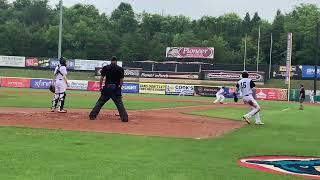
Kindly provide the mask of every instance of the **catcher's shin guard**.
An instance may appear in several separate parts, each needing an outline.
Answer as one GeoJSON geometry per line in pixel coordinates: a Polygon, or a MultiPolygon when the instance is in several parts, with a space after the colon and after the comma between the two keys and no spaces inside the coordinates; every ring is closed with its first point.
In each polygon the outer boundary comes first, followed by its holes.
{"type": "Polygon", "coordinates": [[[65,91],[64,93],[61,93],[59,94],[60,98],[60,103],[59,110],[63,110],[64,108],[64,106],[66,95],[65,91]]]}
{"type": "Polygon", "coordinates": [[[52,109],[55,109],[56,108],[59,101],[59,94],[54,94],[54,95],[52,103],[52,109]]]}

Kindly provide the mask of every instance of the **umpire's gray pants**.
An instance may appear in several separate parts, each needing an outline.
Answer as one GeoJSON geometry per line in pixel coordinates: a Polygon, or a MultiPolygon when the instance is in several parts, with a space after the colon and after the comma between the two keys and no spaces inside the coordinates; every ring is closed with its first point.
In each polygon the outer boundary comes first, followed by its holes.
{"type": "Polygon", "coordinates": [[[105,103],[111,99],[112,99],[116,106],[118,110],[120,117],[123,122],[128,122],[128,115],[122,101],[122,96],[119,96],[114,93],[107,93],[110,95],[105,95],[101,94],[101,95],[97,102],[95,106],[92,110],[90,114],[90,117],[97,117],[101,109],[104,105],[105,103]]]}

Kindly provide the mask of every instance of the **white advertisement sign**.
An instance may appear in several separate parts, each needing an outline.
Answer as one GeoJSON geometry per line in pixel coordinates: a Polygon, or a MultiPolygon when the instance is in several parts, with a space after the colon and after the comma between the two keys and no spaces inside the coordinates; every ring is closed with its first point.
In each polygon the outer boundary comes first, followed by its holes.
{"type": "Polygon", "coordinates": [[[195,91],[194,90],[194,86],[190,85],[171,84],[168,84],[166,87],[166,94],[169,95],[184,95],[193,96],[195,91]]]}
{"type": "MultiPolygon", "coordinates": [[[[108,61],[96,60],[89,60],[75,59],[75,70],[90,70],[94,71],[96,67],[102,67],[106,65],[108,65],[112,62],[108,61]]],[[[119,60],[117,64],[122,67],[122,62],[120,61],[119,60]]]]}
{"type": "Polygon", "coordinates": [[[0,66],[15,67],[25,67],[25,57],[15,56],[0,56],[0,66]]]}
{"type": "Polygon", "coordinates": [[[68,81],[69,85],[68,89],[77,90],[87,90],[88,86],[88,81],[80,80],[70,80],[68,81]]]}

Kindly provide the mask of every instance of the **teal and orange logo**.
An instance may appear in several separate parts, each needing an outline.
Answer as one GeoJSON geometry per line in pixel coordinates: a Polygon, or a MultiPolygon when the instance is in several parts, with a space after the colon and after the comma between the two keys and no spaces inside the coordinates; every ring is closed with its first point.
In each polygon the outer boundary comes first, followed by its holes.
{"type": "Polygon", "coordinates": [[[311,157],[291,156],[257,156],[253,157],[249,157],[238,160],[239,164],[250,168],[257,169],[263,171],[275,173],[287,174],[309,178],[319,178],[320,180],[320,157],[311,157]]]}

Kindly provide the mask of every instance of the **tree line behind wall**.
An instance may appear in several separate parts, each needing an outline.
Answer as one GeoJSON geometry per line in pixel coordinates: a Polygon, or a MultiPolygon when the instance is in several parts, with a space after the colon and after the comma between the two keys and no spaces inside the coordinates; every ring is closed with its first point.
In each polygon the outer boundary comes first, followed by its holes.
{"type": "MultiPolygon", "coordinates": [[[[130,4],[122,3],[109,15],[99,12],[95,6],[78,4],[68,8],[64,6],[63,56],[71,58],[94,59],[104,59],[114,55],[120,57],[122,61],[146,60],[150,59],[161,61],[165,61],[165,48],[172,46],[202,46],[215,48],[215,63],[226,63],[241,64],[243,60],[245,34],[247,34],[247,63],[252,64],[256,63],[258,30],[261,26],[261,42],[260,63],[269,63],[270,34],[273,33],[274,46],[272,54],[274,64],[284,64],[286,59],[286,44],[287,32],[292,32],[294,37],[293,48],[293,64],[313,64],[315,48],[316,23],[320,17],[320,9],[314,4],[302,4],[294,8],[291,12],[284,14],[279,11],[275,12],[274,22],[268,22],[260,18],[257,12],[251,17],[249,13],[242,19],[239,15],[232,13],[217,17],[204,16],[196,21],[184,16],[163,16],[158,14],[142,13],[135,13],[130,4]]],[[[0,0],[0,55],[16,55],[42,57],[57,57],[58,28],[59,20],[59,7],[50,7],[47,0],[17,0],[10,4],[7,0],[0,0]]]]}

